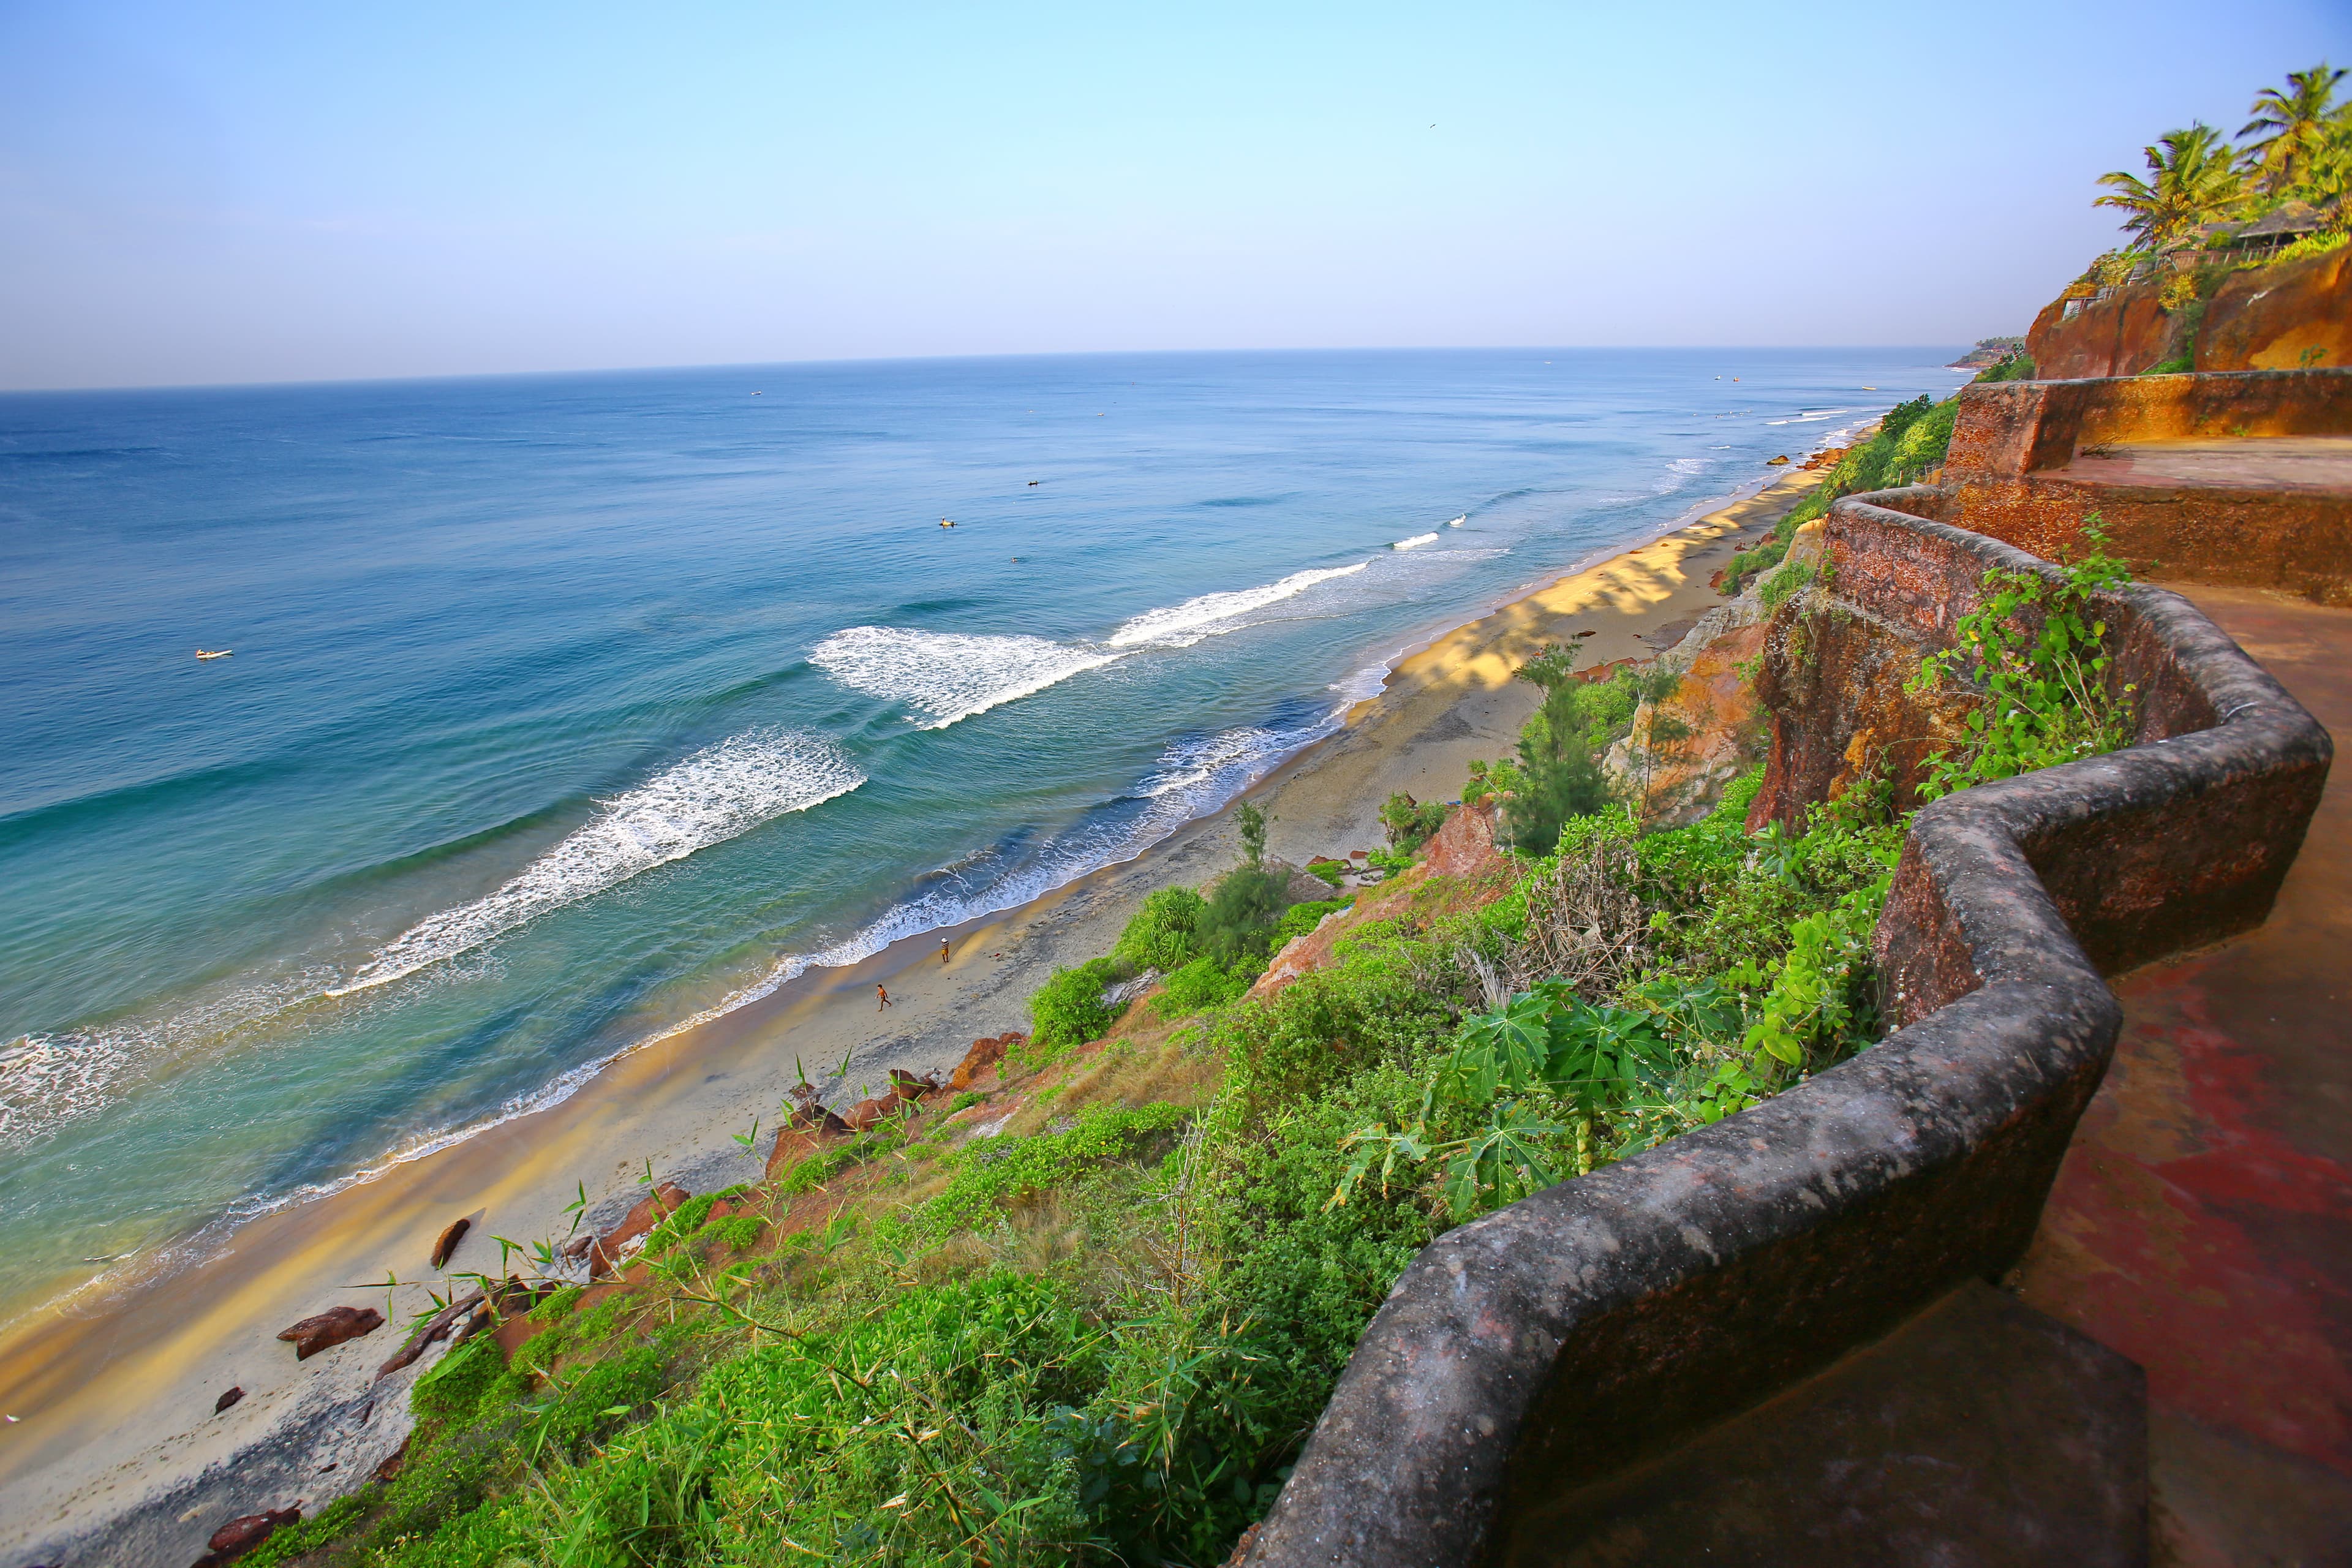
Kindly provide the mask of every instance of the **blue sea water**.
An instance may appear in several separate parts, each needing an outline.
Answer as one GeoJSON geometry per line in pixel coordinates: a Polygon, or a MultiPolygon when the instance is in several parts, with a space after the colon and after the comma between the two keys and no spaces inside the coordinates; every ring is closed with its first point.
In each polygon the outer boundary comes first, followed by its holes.
{"type": "Polygon", "coordinates": [[[0,1311],[538,1102],[617,1051],[826,963],[1024,900],[1146,847],[1322,732],[1403,646],[1757,480],[1763,460],[1965,377],[1929,351],[1513,351],[1118,356],[804,365],[383,384],[0,396],[0,606],[7,629],[0,731],[0,1311]]]}

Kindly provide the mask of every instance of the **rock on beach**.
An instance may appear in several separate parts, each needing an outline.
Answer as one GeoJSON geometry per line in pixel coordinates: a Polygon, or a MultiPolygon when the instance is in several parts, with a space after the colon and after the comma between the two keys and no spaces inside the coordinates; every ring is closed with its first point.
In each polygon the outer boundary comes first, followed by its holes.
{"type": "Polygon", "coordinates": [[[383,1314],[375,1309],[341,1306],[302,1320],[282,1331],[275,1337],[295,1344],[299,1362],[350,1340],[371,1333],[385,1322],[383,1314]]]}

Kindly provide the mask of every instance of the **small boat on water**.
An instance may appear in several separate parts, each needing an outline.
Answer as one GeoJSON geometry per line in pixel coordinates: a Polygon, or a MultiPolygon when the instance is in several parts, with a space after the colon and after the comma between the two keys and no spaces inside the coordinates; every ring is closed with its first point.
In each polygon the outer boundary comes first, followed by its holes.
{"type": "Polygon", "coordinates": [[[233,649],[215,650],[207,650],[198,647],[195,651],[195,658],[199,660],[207,660],[228,657],[233,653],[233,649]]]}

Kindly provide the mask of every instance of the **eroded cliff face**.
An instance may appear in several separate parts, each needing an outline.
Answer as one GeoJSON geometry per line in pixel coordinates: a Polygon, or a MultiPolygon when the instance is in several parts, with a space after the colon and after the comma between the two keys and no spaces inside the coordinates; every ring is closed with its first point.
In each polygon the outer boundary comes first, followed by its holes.
{"type": "MultiPolygon", "coordinates": [[[[2324,255],[2230,273],[2209,300],[2193,341],[2193,368],[2199,372],[2352,366],[2352,246],[2324,255]]],[[[2053,301],[2038,315],[2027,340],[2039,378],[2050,380],[2138,375],[2189,353],[2189,313],[2168,311],[2158,303],[2159,282],[2124,285],[2105,300],[2086,302],[2068,320],[2065,300],[2053,301]]]]}
{"type": "Polygon", "coordinates": [[[2163,310],[2158,300],[2158,284],[2126,285],[2104,300],[2085,301],[2071,320],[2066,317],[2067,300],[2053,300],[2038,314],[2026,340],[2038,378],[2053,380],[2137,374],[2180,354],[2186,322],[2163,310]]]}
{"type": "Polygon", "coordinates": [[[2352,366],[2352,246],[2321,256],[2231,275],[2213,297],[2198,336],[2195,367],[2199,372],[2352,366]]]}

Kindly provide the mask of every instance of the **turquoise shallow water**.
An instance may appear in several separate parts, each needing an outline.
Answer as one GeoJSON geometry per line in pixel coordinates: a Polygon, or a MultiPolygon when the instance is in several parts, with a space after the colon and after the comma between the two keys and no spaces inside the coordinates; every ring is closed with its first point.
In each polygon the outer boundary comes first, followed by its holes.
{"type": "Polygon", "coordinates": [[[1157,355],[793,366],[352,385],[0,396],[0,604],[11,631],[0,736],[0,1310],[156,1247],[208,1245],[236,1219],[555,1096],[596,1063],[679,1022],[905,936],[1017,903],[1146,846],[1323,731],[1404,643],[1669,522],[1896,400],[1964,380],[1929,349],[1157,355]]]}

